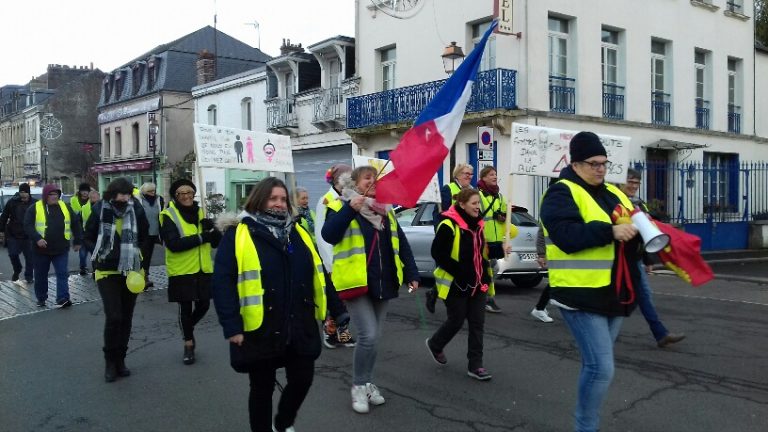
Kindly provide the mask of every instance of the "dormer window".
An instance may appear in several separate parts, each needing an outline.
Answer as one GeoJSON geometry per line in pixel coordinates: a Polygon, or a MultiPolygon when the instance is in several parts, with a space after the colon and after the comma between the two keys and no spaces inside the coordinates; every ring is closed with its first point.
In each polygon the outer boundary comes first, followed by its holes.
{"type": "Polygon", "coordinates": [[[122,94],[124,86],[124,73],[120,72],[115,76],[115,100],[119,100],[122,94]]]}
{"type": "Polygon", "coordinates": [[[159,59],[153,56],[149,60],[147,64],[147,89],[149,90],[153,89],[156,83],[159,66],[159,59]]]}
{"type": "Polygon", "coordinates": [[[132,68],[132,90],[134,95],[138,93],[141,87],[144,69],[142,63],[136,63],[132,68]]]}
{"type": "Polygon", "coordinates": [[[104,98],[105,102],[110,100],[111,92],[111,85],[110,87],[111,79],[111,75],[107,74],[109,75],[106,75],[103,81],[103,88],[104,98]]]}

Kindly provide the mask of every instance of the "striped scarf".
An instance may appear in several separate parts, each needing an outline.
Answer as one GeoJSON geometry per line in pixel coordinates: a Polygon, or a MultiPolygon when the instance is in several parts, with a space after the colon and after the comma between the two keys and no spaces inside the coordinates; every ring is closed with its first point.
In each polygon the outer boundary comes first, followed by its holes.
{"type": "Polygon", "coordinates": [[[117,270],[121,272],[138,271],[141,267],[140,254],[138,250],[138,236],[135,212],[133,207],[134,205],[134,200],[129,200],[126,207],[123,211],[119,211],[106,201],[102,201],[100,216],[101,225],[100,230],[95,246],[92,260],[104,261],[113,249],[116,233],[116,229],[115,218],[122,218],[122,228],[119,235],[120,239],[119,262],[117,270]]]}

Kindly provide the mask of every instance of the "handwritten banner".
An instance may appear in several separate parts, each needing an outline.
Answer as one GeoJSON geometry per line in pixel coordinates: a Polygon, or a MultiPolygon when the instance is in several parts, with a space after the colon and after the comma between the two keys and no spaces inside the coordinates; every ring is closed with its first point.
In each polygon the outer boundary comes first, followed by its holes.
{"type": "Polygon", "coordinates": [[[196,123],[194,129],[197,163],[201,167],[233,168],[257,171],[294,172],[290,137],[282,135],[196,123]]]}
{"type": "MultiPolygon", "coordinates": [[[[384,169],[383,173],[379,175],[379,179],[393,170],[394,166],[392,162],[387,163],[388,160],[364,156],[354,155],[353,160],[354,168],[367,165],[371,166],[380,172],[384,169]]],[[[440,202],[440,188],[437,175],[435,175],[419,198],[418,202],[440,202]]]]}
{"type": "MultiPolygon", "coordinates": [[[[511,173],[552,177],[559,177],[561,170],[570,164],[569,143],[571,139],[578,131],[549,128],[529,125],[513,122],[511,135],[512,149],[511,173]]],[[[608,160],[612,162],[611,167],[606,174],[605,182],[614,183],[624,183],[629,162],[629,146],[631,137],[597,134],[606,150],[608,160]]]]}

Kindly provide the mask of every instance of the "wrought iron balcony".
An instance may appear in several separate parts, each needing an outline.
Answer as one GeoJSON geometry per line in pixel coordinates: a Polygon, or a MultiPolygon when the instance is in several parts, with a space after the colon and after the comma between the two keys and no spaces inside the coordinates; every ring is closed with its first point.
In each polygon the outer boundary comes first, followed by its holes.
{"type": "Polygon", "coordinates": [[[265,102],[267,118],[267,128],[273,130],[284,128],[298,128],[298,122],[294,98],[285,98],[283,99],[272,99],[265,102]]]}
{"type": "MultiPolygon", "coordinates": [[[[424,108],[432,99],[446,81],[446,79],[359,96],[347,99],[347,129],[354,129],[415,120],[424,108]]],[[[472,94],[467,106],[467,112],[479,112],[497,109],[516,109],[516,71],[508,69],[494,69],[478,73],[472,89],[472,94]]]]}
{"type": "Polygon", "coordinates": [[[550,111],[564,113],[575,114],[575,79],[566,77],[550,76],[549,81],[550,111]]]}
{"type": "Polygon", "coordinates": [[[700,129],[709,129],[709,118],[710,116],[709,101],[700,98],[696,98],[695,108],[696,120],[696,127],[700,129]]]}
{"type": "Polygon", "coordinates": [[[603,84],[603,117],[608,119],[623,120],[624,118],[624,87],[612,84],[603,84]]]}
{"type": "Polygon", "coordinates": [[[341,87],[324,89],[314,98],[313,123],[333,122],[338,121],[342,122],[346,116],[346,107],[344,103],[344,95],[341,87]]]}
{"type": "Polygon", "coordinates": [[[728,132],[740,134],[740,123],[741,117],[740,110],[740,106],[729,104],[728,107],[728,132]]]}
{"type": "Polygon", "coordinates": [[[651,97],[652,123],[658,125],[670,125],[671,121],[671,104],[669,100],[670,95],[662,92],[652,92],[651,97]]]}

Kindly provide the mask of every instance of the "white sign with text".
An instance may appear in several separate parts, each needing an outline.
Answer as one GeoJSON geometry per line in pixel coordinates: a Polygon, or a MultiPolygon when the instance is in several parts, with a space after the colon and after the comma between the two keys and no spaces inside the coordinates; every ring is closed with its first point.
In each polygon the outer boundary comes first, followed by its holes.
{"type": "MultiPolygon", "coordinates": [[[[517,123],[513,123],[511,137],[511,150],[512,156],[510,173],[514,174],[533,175],[551,177],[559,177],[560,171],[570,164],[569,147],[570,139],[580,131],[556,129],[517,123]]],[[[606,150],[608,159],[612,164],[606,175],[605,181],[611,183],[624,183],[629,162],[629,149],[631,137],[597,134],[606,150]]]]}
{"type": "Polygon", "coordinates": [[[290,138],[288,136],[240,129],[228,128],[220,126],[195,123],[194,130],[197,164],[201,167],[232,168],[257,171],[294,172],[290,138]]]}

